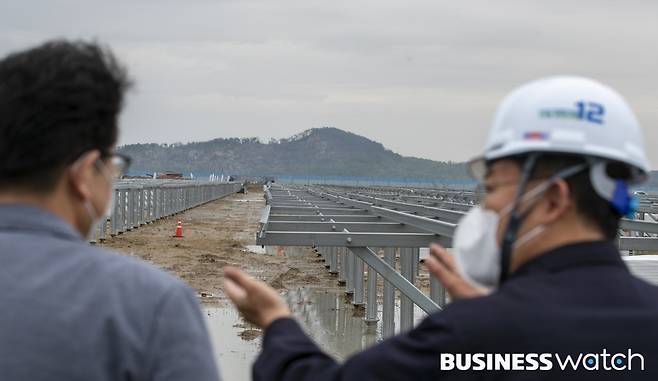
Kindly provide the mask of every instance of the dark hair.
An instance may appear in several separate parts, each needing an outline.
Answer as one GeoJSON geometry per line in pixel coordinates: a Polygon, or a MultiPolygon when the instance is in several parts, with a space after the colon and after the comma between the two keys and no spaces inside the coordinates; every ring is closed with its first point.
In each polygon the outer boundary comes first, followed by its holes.
{"type": "Polygon", "coordinates": [[[0,189],[16,189],[32,191],[50,191],[55,185],[64,169],[86,151],[97,149],[106,157],[115,144],[118,136],[118,116],[122,107],[124,94],[131,85],[126,72],[108,49],[96,43],[55,40],[28,50],[11,54],[0,61],[0,189]]]}
{"type": "MultiPolygon", "coordinates": [[[[621,216],[608,201],[601,197],[594,189],[591,182],[588,169],[565,179],[569,187],[570,193],[579,214],[587,224],[601,231],[607,239],[612,240],[616,238],[621,216]]],[[[542,154],[538,159],[530,179],[545,179],[565,168],[580,164],[586,163],[586,159],[582,156],[563,154],[542,154]]],[[[626,167],[618,163],[610,163],[608,167],[608,174],[616,178],[627,179],[630,173],[626,167]]],[[[524,158],[518,158],[519,165],[524,158]]]]}

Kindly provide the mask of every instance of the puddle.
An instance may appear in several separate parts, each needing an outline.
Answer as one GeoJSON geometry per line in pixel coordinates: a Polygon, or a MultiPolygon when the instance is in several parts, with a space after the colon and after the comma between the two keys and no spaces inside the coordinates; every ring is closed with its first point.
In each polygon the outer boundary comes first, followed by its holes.
{"type": "MultiPolygon", "coordinates": [[[[355,310],[350,303],[346,303],[344,292],[327,291],[305,288],[287,291],[284,296],[297,320],[301,323],[304,330],[330,355],[340,361],[374,344],[381,339],[381,324],[369,326],[364,321],[362,315],[355,314],[355,310]]],[[[231,306],[208,307],[204,308],[216,359],[217,359],[223,379],[230,380],[250,380],[251,366],[260,351],[261,338],[260,331],[248,324],[244,324],[235,310],[231,306]]]]}
{"type": "Polygon", "coordinates": [[[246,251],[257,254],[267,254],[267,249],[259,245],[246,245],[247,246],[244,246],[245,251],[246,251]]]}
{"type": "Polygon", "coordinates": [[[267,246],[263,247],[259,245],[245,245],[242,252],[249,252],[257,254],[264,254],[273,256],[286,257],[301,257],[309,255],[313,250],[309,247],[283,246],[267,246]]]}
{"type": "Polygon", "coordinates": [[[343,293],[300,288],[287,292],[286,299],[293,313],[302,324],[305,331],[328,353],[338,360],[343,360],[353,353],[360,351],[376,343],[381,334],[374,325],[370,326],[366,325],[362,317],[355,316],[355,311],[351,304],[345,302],[343,293]]]}
{"type": "Polygon", "coordinates": [[[224,380],[251,380],[251,365],[255,359],[260,349],[260,339],[250,340],[244,340],[241,336],[241,332],[251,328],[248,326],[243,327],[237,326],[242,322],[237,311],[229,307],[207,307],[203,309],[207,320],[207,324],[214,351],[214,357],[217,361],[221,375],[224,380]]]}

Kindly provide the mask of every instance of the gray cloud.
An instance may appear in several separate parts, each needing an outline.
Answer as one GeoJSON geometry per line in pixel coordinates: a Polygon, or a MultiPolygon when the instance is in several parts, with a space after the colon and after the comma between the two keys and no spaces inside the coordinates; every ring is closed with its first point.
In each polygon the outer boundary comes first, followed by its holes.
{"type": "MultiPolygon", "coordinates": [[[[4,0],[0,6],[0,55],[53,37],[96,38],[109,44],[129,67],[138,84],[122,117],[122,143],[191,141],[231,136],[285,137],[311,127],[331,125],[372,138],[403,154],[442,160],[463,160],[478,154],[497,103],[510,90],[524,81],[547,75],[568,73],[590,76],[612,85],[628,98],[643,125],[648,149],[658,140],[658,109],[653,105],[658,97],[658,26],[656,1],[536,0],[465,1],[461,2],[368,0],[346,1],[286,0],[272,1],[150,0],[128,1],[50,0],[46,1],[4,0]]],[[[649,150],[654,169],[658,166],[658,151],[649,150]]]]}

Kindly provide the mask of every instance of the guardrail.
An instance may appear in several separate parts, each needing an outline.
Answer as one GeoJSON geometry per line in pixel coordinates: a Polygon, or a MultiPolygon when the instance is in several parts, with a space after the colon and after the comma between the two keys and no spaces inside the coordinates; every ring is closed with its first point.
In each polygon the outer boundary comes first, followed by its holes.
{"type": "Polygon", "coordinates": [[[177,180],[120,180],[114,184],[114,191],[115,202],[109,218],[100,220],[93,230],[90,239],[90,244],[105,240],[109,236],[115,236],[162,218],[167,217],[236,192],[243,188],[242,183],[230,182],[226,183],[203,181],[177,180]]]}
{"type": "MultiPolygon", "coordinates": [[[[428,313],[441,308],[446,302],[446,295],[438,281],[430,276],[429,297],[413,285],[418,272],[420,248],[427,248],[433,241],[449,248],[456,224],[463,214],[479,201],[479,195],[470,192],[443,190],[421,190],[379,187],[295,186],[283,187],[277,184],[267,191],[268,204],[261,218],[257,241],[259,245],[313,246],[318,254],[323,258],[330,273],[336,274],[339,283],[345,285],[345,292],[353,296],[352,304],[366,307],[365,322],[378,322],[377,276],[383,276],[382,331],[385,338],[395,332],[395,291],[400,291],[400,329],[404,331],[413,327],[415,304],[428,313]]],[[[658,223],[639,219],[621,221],[619,243],[620,249],[632,252],[636,250],[658,250],[658,223]]],[[[650,214],[640,212],[637,217],[643,218],[650,214]]]]}

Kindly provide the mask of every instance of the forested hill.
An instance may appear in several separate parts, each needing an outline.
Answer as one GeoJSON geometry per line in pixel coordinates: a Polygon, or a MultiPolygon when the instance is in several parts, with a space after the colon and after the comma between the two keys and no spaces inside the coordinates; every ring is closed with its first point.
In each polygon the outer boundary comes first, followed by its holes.
{"type": "Polygon", "coordinates": [[[207,173],[226,173],[242,175],[333,176],[343,176],[422,179],[464,179],[468,177],[464,163],[441,162],[411,157],[404,157],[386,148],[381,144],[361,136],[335,128],[326,127],[307,130],[289,138],[262,143],[256,138],[225,138],[202,142],[168,144],[133,144],[120,147],[118,151],[130,155],[133,159],[132,174],[140,174],[167,171],[207,173]]]}

